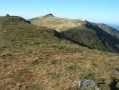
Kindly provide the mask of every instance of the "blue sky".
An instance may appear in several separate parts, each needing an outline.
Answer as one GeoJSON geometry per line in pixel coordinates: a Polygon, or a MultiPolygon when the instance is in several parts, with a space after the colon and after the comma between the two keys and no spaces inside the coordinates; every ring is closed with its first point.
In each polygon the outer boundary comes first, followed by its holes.
{"type": "Polygon", "coordinates": [[[56,16],[61,17],[71,18],[78,19],[85,19],[93,22],[106,23],[112,23],[119,24],[119,0],[0,0],[0,15],[4,15],[8,13],[11,15],[16,15],[21,16],[27,19],[43,15],[50,13],[52,13],[56,16]]]}

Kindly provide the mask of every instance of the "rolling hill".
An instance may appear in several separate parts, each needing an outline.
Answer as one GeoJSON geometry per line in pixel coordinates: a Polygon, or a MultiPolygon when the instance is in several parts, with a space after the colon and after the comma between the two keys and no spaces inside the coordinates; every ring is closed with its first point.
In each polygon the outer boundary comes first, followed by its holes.
{"type": "Polygon", "coordinates": [[[54,16],[55,15],[49,14],[44,16],[43,16],[31,19],[30,18],[31,23],[37,26],[42,26],[54,29],[57,31],[57,35],[60,37],[64,37],[66,39],[71,40],[71,41],[80,45],[85,46],[92,49],[96,49],[104,51],[112,52],[117,53],[119,53],[119,32],[116,30],[112,28],[107,25],[103,24],[99,24],[93,23],[86,21],[79,20],[75,20],[63,18],[59,18],[54,16]]]}
{"type": "Polygon", "coordinates": [[[61,31],[63,31],[74,27],[83,25],[85,22],[81,20],[73,20],[72,18],[72,20],[64,18],[60,18],[56,17],[55,16],[51,14],[47,14],[47,15],[39,17],[35,17],[37,18],[30,19],[31,23],[37,26],[42,26],[55,29],[56,30],[60,32],[61,31]]]}

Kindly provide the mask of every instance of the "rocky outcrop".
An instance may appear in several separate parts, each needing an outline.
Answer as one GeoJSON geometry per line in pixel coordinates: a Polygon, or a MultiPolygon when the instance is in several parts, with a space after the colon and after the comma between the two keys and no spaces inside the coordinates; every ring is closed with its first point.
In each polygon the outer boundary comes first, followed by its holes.
{"type": "Polygon", "coordinates": [[[55,16],[51,13],[48,14],[43,17],[53,17],[55,16]]]}

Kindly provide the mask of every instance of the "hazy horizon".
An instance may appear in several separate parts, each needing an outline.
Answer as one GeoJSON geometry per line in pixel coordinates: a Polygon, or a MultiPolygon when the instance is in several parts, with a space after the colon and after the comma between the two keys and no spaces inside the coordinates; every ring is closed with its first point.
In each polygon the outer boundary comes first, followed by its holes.
{"type": "Polygon", "coordinates": [[[118,6],[119,1],[109,0],[76,0],[67,0],[63,1],[63,0],[58,1],[50,0],[51,1],[46,0],[42,0],[36,1],[38,0],[31,1],[25,0],[14,0],[10,1],[6,0],[1,0],[0,11],[0,16],[2,16],[6,14],[21,16],[27,19],[30,19],[35,17],[42,16],[49,13],[52,13],[57,17],[69,18],[74,19],[80,19],[87,20],[93,22],[100,23],[119,24],[119,14],[118,10],[119,8],[119,4],[118,6]]]}

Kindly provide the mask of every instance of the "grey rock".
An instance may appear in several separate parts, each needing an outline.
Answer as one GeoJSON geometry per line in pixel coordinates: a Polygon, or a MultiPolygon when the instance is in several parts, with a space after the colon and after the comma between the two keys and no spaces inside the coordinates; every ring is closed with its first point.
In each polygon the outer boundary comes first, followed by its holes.
{"type": "Polygon", "coordinates": [[[116,69],[116,74],[119,74],[119,69],[116,69]]]}
{"type": "Polygon", "coordinates": [[[98,85],[92,80],[85,80],[83,81],[79,81],[78,85],[79,83],[79,88],[83,88],[90,87],[94,87],[98,85]]]}
{"type": "Polygon", "coordinates": [[[79,84],[79,90],[81,89],[85,89],[88,90],[85,88],[93,88],[90,90],[95,90],[93,89],[98,90],[100,90],[96,82],[92,80],[82,80],[84,81],[79,81],[78,86],[79,84]]]}

